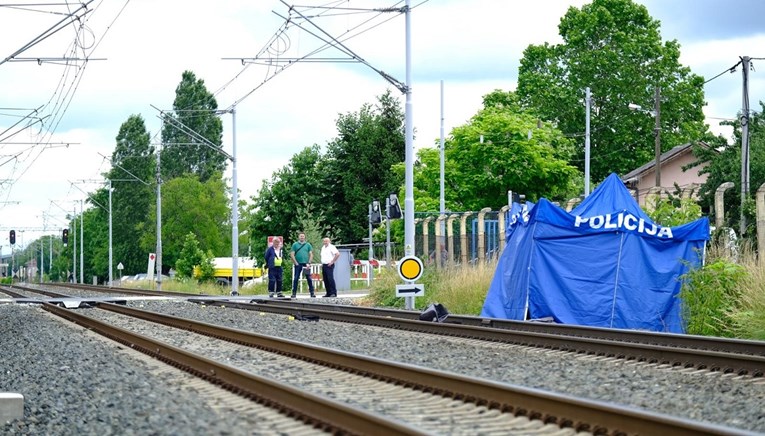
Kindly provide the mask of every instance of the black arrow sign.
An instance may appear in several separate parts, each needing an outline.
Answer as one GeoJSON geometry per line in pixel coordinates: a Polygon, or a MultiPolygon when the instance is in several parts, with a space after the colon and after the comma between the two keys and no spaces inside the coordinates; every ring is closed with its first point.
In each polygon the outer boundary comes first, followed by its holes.
{"type": "Polygon", "coordinates": [[[408,283],[409,284],[396,285],[396,296],[398,297],[402,296],[407,297],[413,296],[424,295],[424,285],[420,284],[408,283]]]}

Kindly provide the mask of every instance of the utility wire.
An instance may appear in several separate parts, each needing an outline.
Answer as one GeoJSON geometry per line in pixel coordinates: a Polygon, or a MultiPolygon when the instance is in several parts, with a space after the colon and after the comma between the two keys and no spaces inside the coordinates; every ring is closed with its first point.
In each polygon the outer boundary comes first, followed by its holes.
{"type": "MultiPolygon", "coordinates": [[[[385,72],[377,70],[362,58],[354,53],[342,44],[346,41],[362,34],[395,18],[394,16],[363,29],[359,29],[386,13],[391,12],[403,12],[402,8],[396,7],[403,2],[398,0],[393,7],[368,9],[367,13],[374,13],[374,16],[346,31],[344,35],[335,38],[325,32],[297,10],[297,6],[290,6],[281,1],[290,8],[290,17],[283,17],[277,14],[286,21],[252,60],[262,59],[262,64],[268,66],[268,71],[264,80],[232,104],[229,109],[235,106],[288,67],[302,61],[311,61],[310,57],[329,48],[335,48],[346,55],[349,59],[327,59],[323,61],[344,62],[361,62],[374,70],[393,85],[400,89],[403,85],[385,72]],[[292,23],[325,43],[304,56],[294,58],[277,58],[282,54],[289,48],[289,38],[286,33],[292,23]],[[307,22],[327,36],[327,38],[322,37],[304,27],[298,19],[307,22]],[[276,51],[272,51],[277,41],[285,42],[284,48],[276,51]],[[278,57],[261,58],[267,54],[276,54],[278,57]],[[292,17],[293,10],[300,17],[292,17]],[[278,68],[271,72],[271,67],[278,68]],[[283,64],[279,69],[278,64],[283,64]]],[[[246,63],[243,57],[241,62],[246,65],[235,76],[216,91],[215,95],[221,92],[242,75],[249,65],[256,62],[246,63]]],[[[346,9],[354,11],[343,15],[359,14],[356,9],[340,8],[332,5],[343,3],[338,1],[321,6],[314,6],[307,10],[323,8],[342,10],[346,9]]],[[[311,15],[311,17],[322,17],[335,16],[340,14],[329,14],[325,11],[322,13],[311,15]]],[[[425,0],[410,8],[411,9],[417,8],[430,0],[425,0]]],[[[316,62],[322,61],[312,60],[316,62]]]]}
{"type": "Polygon", "coordinates": [[[734,73],[736,67],[742,64],[742,61],[739,61],[731,67],[725,70],[713,77],[709,79],[704,82],[704,85],[718,78],[724,74],[729,72],[730,73],[734,73]]]}

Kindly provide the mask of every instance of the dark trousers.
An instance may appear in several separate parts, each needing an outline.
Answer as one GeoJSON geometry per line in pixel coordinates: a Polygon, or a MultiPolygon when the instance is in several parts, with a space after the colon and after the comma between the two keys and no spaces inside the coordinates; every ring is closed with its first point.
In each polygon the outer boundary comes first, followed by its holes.
{"type": "Polygon", "coordinates": [[[337,291],[336,286],[334,278],[334,265],[322,264],[322,273],[324,284],[326,291],[326,295],[330,295],[337,296],[337,291]]]}
{"type": "Polygon", "coordinates": [[[294,265],[293,270],[292,293],[295,296],[297,292],[297,289],[301,274],[305,276],[306,282],[307,280],[310,295],[314,296],[314,289],[312,281],[310,269],[306,263],[302,263],[300,264],[294,265]]]}
{"type": "Polygon", "coordinates": [[[283,267],[273,267],[268,269],[268,290],[269,294],[276,292],[281,294],[283,283],[283,267]]]}

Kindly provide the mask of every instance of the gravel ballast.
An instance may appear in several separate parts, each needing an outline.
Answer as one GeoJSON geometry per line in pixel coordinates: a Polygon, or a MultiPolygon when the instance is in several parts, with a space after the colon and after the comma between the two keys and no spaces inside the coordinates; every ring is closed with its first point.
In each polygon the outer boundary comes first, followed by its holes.
{"type": "MultiPolygon", "coordinates": [[[[15,392],[24,395],[24,418],[0,424],[0,434],[17,435],[215,435],[288,434],[276,428],[269,428],[264,417],[276,413],[261,406],[248,406],[246,413],[226,406],[227,396],[234,396],[161,363],[138,357],[138,353],[67,322],[62,323],[36,305],[8,305],[0,305],[0,324],[3,328],[0,334],[0,392],[15,392]],[[219,404],[209,404],[199,398],[213,398],[209,395],[200,395],[201,390],[221,392],[215,399],[219,404]]],[[[316,433],[309,427],[300,430],[316,433]]]]}
{"type": "MultiPolygon", "coordinates": [[[[622,405],[634,406],[683,418],[713,423],[765,433],[765,382],[718,375],[689,374],[648,365],[512,346],[325,321],[298,321],[290,317],[175,301],[130,301],[130,306],[255,332],[442,370],[622,405]]],[[[4,328],[0,353],[0,390],[25,394],[25,418],[6,425],[3,430],[11,434],[196,434],[182,430],[205,428],[204,434],[249,434],[254,424],[241,416],[229,414],[223,419],[220,412],[195,399],[193,393],[156,378],[149,369],[136,364],[126,368],[125,357],[116,353],[117,347],[69,329],[69,339],[60,332],[65,327],[38,308],[13,305],[0,305],[0,315],[4,328]]]]}

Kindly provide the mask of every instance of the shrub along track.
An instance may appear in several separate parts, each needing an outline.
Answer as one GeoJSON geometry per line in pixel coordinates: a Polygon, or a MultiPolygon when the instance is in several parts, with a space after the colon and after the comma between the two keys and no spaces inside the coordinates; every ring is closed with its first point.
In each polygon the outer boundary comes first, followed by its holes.
{"type": "Polygon", "coordinates": [[[336,433],[373,433],[424,434],[428,431],[467,433],[486,431],[507,434],[514,425],[520,425],[517,432],[522,433],[532,430],[561,434],[574,431],[603,434],[736,434],[736,429],[687,421],[637,409],[621,407],[545,392],[451,374],[275,338],[105,303],[97,303],[99,308],[262,350],[324,367],[323,370],[312,369],[300,370],[308,378],[300,384],[311,385],[329,380],[346,386],[333,388],[333,396],[352,396],[338,401],[195,354],[125,329],[109,325],[83,314],[46,303],[43,307],[49,311],[243,395],[279,409],[287,414],[324,430],[336,433]],[[399,404],[415,405],[416,414],[427,414],[419,418],[403,412],[393,413],[394,418],[367,411],[349,404],[363,401],[352,397],[353,392],[360,395],[399,404]],[[449,428],[437,427],[445,419],[449,428]],[[338,375],[339,370],[347,376],[338,375]]]}

